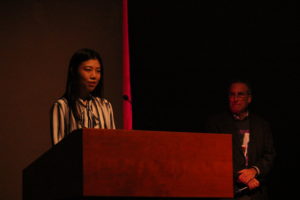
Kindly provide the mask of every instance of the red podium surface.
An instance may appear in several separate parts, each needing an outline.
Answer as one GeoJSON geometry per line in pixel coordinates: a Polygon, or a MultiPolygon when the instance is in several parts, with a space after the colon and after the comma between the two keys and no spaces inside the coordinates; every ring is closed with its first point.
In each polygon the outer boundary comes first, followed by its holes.
{"type": "Polygon", "coordinates": [[[76,199],[92,197],[206,197],[233,197],[232,162],[231,134],[218,134],[179,132],[153,131],[127,130],[87,129],[83,129],[74,132],[43,155],[23,170],[23,200],[50,199],[76,199]]]}

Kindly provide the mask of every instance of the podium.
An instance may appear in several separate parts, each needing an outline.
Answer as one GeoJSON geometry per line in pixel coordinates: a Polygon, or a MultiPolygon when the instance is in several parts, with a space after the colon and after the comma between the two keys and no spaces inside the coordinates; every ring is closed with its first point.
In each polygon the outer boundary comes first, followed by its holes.
{"type": "Polygon", "coordinates": [[[73,132],[34,161],[23,170],[23,200],[32,200],[95,199],[120,197],[147,198],[173,197],[186,198],[192,197],[203,198],[233,198],[232,142],[230,134],[193,133],[189,132],[148,131],[136,130],[82,129],[73,132]]]}

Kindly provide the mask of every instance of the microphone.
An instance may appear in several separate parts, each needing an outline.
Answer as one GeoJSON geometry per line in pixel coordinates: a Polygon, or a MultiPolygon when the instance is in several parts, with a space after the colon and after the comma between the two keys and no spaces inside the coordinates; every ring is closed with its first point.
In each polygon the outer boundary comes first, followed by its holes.
{"type": "Polygon", "coordinates": [[[244,187],[239,189],[234,192],[237,194],[238,194],[248,189],[248,186],[246,186],[244,187]]]}
{"type": "Polygon", "coordinates": [[[123,100],[128,101],[131,105],[132,103],[132,102],[129,98],[129,96],[125,94],[124,96],[123,94],[123,100]]]}

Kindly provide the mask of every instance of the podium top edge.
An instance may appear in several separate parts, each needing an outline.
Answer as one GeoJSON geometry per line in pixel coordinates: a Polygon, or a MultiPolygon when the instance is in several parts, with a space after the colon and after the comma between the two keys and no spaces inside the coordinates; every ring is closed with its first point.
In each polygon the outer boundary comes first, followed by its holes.
{"type": "Polygon", "coordinates": [[[126,129],[108,129],[90,128],[81,128],[83,129],[79,129],[72,131],[74,132],[91,133],[96,132],[100,132],[113,133],[111,132],[120,133],[149,133],[147,134],[151,133],[158,134],[156,133],[169,134],[201,134],[218,135],[232,135],[232,133],[221,133],[203,132],[196,132],[172,131],[168,131],[162,130],[164,131],[156,130],[144,130],[130,129],[132,130],[126,129]]]}

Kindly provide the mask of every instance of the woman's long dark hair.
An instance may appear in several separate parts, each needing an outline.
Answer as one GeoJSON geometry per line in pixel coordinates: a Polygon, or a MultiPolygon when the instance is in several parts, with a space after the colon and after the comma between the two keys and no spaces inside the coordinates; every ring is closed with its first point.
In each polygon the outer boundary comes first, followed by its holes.
{"type": "Polygon", "coordinates": [[[102,97],[103,75],[103,65],[101,57],[95,50],[86,48],[83,48],[76,51],[71,58],[69,64],[67,80],[66,88],[65,92],[63,96],[67,101],[70,108],[70,111],[72,111],[76,120],[78,120],[79,116],[78,112],[76,108],[76,100],[78,99],[79,95],[79,78],[78,69],[81,63],[88,60],[92,59],[96,59],[99,61],[100,65],[100,72],[101,76],[100,80],[98,84],[94,90],[90,95],[98,97],[102,97]]]}

